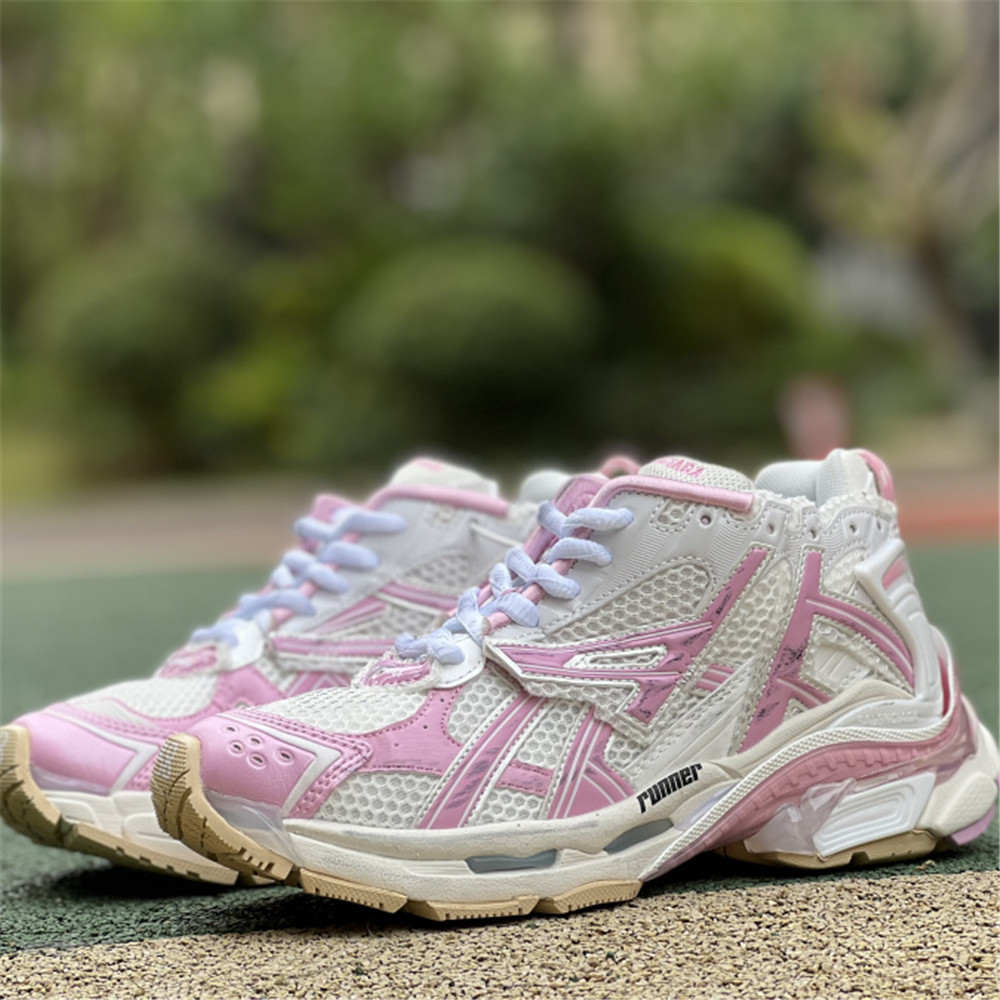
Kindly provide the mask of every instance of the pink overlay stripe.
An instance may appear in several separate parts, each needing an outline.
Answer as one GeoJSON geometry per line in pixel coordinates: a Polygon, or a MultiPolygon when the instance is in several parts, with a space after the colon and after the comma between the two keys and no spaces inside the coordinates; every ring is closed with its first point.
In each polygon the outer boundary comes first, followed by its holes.
{"type": "Polygon", "coordinates": [[[337,631],[363,622],[373,618],[382,613],[385,609],[386,605],[375,596],[369,595],[345,610],[324,621],[321,625],[311,631],[315,634],[324,634],[337,631]]]}
{"type": "Polygon", "coordinates": [[[272,640],[275,649],[280,653],[309,656],[325,660],[339,657],[372,658],[382,655],[391,643],[389,638],[329,640],[315,640],[304,637],[275,635],[272,640]]]}
{"type": "Polygon", "coordinates": [[[909,574],[909,565],[905,555],[900,555],[885,572],[882,578],[882,587],[887,590],[899,579],[909,574]]]}
{"type": "Polygon", "coordinates": [[[895,499],[894,486],[891,474],[883,461],[873,453],[864,449],[857,449],[856,453],[863,458],[869,468],[875,476],[880,496],[894,503],[895,499]]]}
{"type": "Polygon", "coordinates": [[[665,496],[682,501],[721,507],[741,513],[748,513],[753,506],[754,496],[752,492],[726,489],[653,476],[636,475],[618,477],[609,481],[595,498],[591,506],[607,506],[610,499],[619,493],[628,491],[665,496]]]}
{"type": "Polygon", "coordinates": [[[381,589],[381,593],[388,597],[392,597],[426,607],[449,612],[455,608],[457,601],[456,595],[444,595],[435,593],[425,589],[397,582],[391,582],[381,589]]]}
{"type": "Polygon", "coordinates": [[[521,693],[494,721],[447,781],[419,825],[421,829],[457,828],[465,822],[474,810],[482,794],[498,768],[502,766],[510,749],[538,713],[545,699],[521,693]]]}
{"type": "Polygon", "coordinates": [[[497,788],[504,788],[527,792],[544,797],[547,793],[553,776],[553,769],[547,768],[517,760],[513,760],[504,771],[497,783],[497,788]]]}
{"type": "Polygon", "coordinates": [[[176,677],[215,667],[218,661],[218,651],[215,645],[203,645],[199,644],[185,646],[170,656],[158,673],[164,677],[176,677]]]}
{"type": "Polygon", "coordinates": [[[763,549],[752,549],[731,578],[720,590],[709,607],[698,620],[619,638],[593,641],[566,648],[546,648],[501,645],[496,647],[519,667],[524,675],[621,684],[634,683],[639,690],[626,711],[644,724],[651,720],[670,694],[677,682],[705,647],[765,559],[768,552],[763,549]],[[583,653],[647,648],[660,645],[666,646],[666,654],[652,666],[635,666],[619,668],[587,666],[577,668],[566,665],[575,657],[583,653]]]}
{"type": "Polygon", "coordinates": [[[429,660],[412,661],[402,660],[389,653],[378,662],[372,665],[363,675],[363,684],[370,686],[392,687],[416,682],[430,675],[431,668],[429,660]]]}
{"type": "MultiPolygon", "coordinates": [[[[645,878],[655,878],[699,853],[740,841],[755,834],[785,805],[798,804],[809,789],[817,785],[839,783],[851,779],[868,781],[881,777],[890,780],[919,773],[934,773],[939,784],[953,775],[958,766],[976,752],[976,728],[963,704],[959,704],[949,724],[941,734],[926,741],[897,743],[860,742],[834,745],[805,753],[769,776],[738,802],[702,836],[673,856],[645,878]]],[[[968,829],[975,830],[978,823],[968,829]]]]}
{"type": "Polygon", "coordinates": [[[870,642],[894,664],[908,683],[914,682],[912,658],[901,638],[887,629],[879,619],[852,604],[821,593],[820,586],[822,555],[817,551],[808,551],[805,557],[800,591],[784,636],[774,658],[754,716],[740,749],[746,750],[779,726],[785,717],[790,702],[793,697],[809,707],[829,700],[827,694],[811,685],[801,677],[800,671],[817,615],[848,626],[870,642]]]}
{"type": "Polygon", "coordinates": [[[623,778],[611,770],[604,759],[604,751],[612,731],[610,726],[596,718],[592,708],[578,730],[568,754],[549,812],[549,819],[570,817],[593,811],[622,800],[632,793],[633,789],[623,778]]]}
{"type": "Polygon", "coordinates": [[[710,691],[715,691],[733,672],[733,668],[727,665],[717,664],[713,664],[705,669],[696,684],[696,687],[710,691]]]}
{"type": "Polygon", "coordinates": [[[370,509],[377,510],[390,500],[399,499],[411,499],[484,512],[498,518],[505,518],[509,510],[509,503],[503,499],[476,492],[452,488],[415,484],[400,484],[388,486],[378,491],[371,499],[368,505],[370,509]]]}

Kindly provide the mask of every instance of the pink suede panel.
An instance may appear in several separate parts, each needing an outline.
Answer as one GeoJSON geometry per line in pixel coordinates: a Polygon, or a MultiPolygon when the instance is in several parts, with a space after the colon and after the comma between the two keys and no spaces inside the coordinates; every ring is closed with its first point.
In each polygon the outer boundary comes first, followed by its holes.
{"type": "Polygon", "coordinates": [[[190,728],[189,733],[199,739],[202,748],[201,775],[206,789],[259,802],[283,806],[292,789],[315,758],[315,754],[247,724],[241,719],[228,715],[219,715],[205,720],[190,728]]]}
{"type": "Polygon", "coordinates": [[[366,735],[362,738],[324,734],[322,743],[340,748],[343,756],[328,768],[305,792],[289,813],[292,818],[311,818],[338,785],[355,771],[413,771],[443,775],[462,746],[447,733],[447,717],[459,693],[456,689],[447,691],[431,691],[421,708],[411,717],[399,723],[366,735]]]}
{"type": "Polygon", "coordinates": [[[126,767],[134,758],[135,752],[53,713],[62,711],[66,705],[56,705],[49,709],[28,714],[15,720],[14,724],[25,727],[30,733],[31,763],[49,773],[80,781],[87,785],[109,792],[126,767]]]}
{"type": "Polygon", "coordinates": [[[371,755],[362,769],[366,771],[398,770],[442,774],[449,768],[463,745],[448,733],[447,719],[461,689],[455,688],[447,690],[432,690],[416,713],[403,721],[365,735],[364,739],[371,748],[371,755]]]}

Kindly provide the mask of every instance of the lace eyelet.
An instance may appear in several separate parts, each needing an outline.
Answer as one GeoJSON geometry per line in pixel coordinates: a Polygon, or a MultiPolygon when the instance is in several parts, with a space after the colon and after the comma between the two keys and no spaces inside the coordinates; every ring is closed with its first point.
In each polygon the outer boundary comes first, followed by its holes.
{"type": "Polygon", "coordinates": [[[699,519],[701,525],[706,527],[709,526],[713,523],[713,519],[711,515],[707,513],[703,513],[699,519]]]}

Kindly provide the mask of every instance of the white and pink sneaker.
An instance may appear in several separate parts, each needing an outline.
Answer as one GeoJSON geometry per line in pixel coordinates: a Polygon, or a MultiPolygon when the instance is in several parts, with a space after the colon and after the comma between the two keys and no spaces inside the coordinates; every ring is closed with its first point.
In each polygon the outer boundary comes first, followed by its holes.
{"type": "MultiPolygon", "coordinates": [[[[238,873],[200,856],[164,834],[157,823],[148,789],[155,755],[165,737],[228,709],[254,706],[301,693],[347,686],[356,672],[386,649],[401,630],[426,631],[444,618],[464,588],[478,581],[509,546],[524,540],[534,526],[539,502],[554,495],[568,477],[544,471],[527,478],[516,503],[499,498],[495,483],[473,472],[424,458],[403,466],[386,486],[360,507],[336,496],[318,496],[310,515],[295,523],[301,546],[285,554],[263,591],[242,597],[237,608],[210,627],[197,630],[187,645],[169,657],[152,678],[121,683],[25,715],[3,728],[0,755],[0,813],[10,826],[38,842],[94,854],[119,862],[216,882],[234,882],[238,873]]],[[[257,761],[250,743],[248,760],[257,761]]]]}
{"type": "Polygon", "coordinates": [[[539,512],[540,527],[491,572],[489,583],[462,596],[455,618],[421,638],[406,637],[344,690],[325,690],[203,719],[164,743],[151,784],[163,828],[208,857],[245,872],[284,880],[314,893],[438,919],[568,911],[633,898],[643,884],[698,853],[715,850],[747,860],[809,868],[918,856],[977,837],[993,815],[1000,761],[995,743],[961,695],[948,646],[924,615],[898,532],[891,477],[881,460],[863,451],[835,451],[824,461],[769,465],[753,482],[735,471],[682,458],[662,459],[624,477],[578,476],[539,512]]]}

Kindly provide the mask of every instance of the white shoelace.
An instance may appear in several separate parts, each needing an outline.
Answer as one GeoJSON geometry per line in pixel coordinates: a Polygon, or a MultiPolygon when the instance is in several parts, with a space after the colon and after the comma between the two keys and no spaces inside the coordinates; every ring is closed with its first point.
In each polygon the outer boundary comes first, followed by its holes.
{"type": "Polygon", "coordinates": [[[580,592],[580,584],[555,570],[551,564],[561,559],[584,560],[606,567],[613,559],[605,546],[589,539],[569,537],[580,528],[595,530],[618,530],[633,522],[634,514],[627,508],[608,509],[584,507],[566,516],[549,501],[539,508],[538,522],[559,539],[545,554],[544,561],[536,562],[520,547],[512,548],[501,562],[495,565],[489,576],[490,595],[482,606],[478,603],[479,588],[470,588],[461,595],[455,616],[438,629],[421,637],[405,634],[395,641],[397,654],[403,659],[419,659],[429,655],[443,664],[463,663],[464,653],[455,638],[462,633],[468,634],[481,648],[483,641],[483,624],[490,614],[501,612],[518,624],[530,627],[538,626],[539,615],[536,603],[524,595],[523,590],[535,583],[549,596],[567,600],[575,598],[580,592]]]}
{"type": "Polygon", "coordinates": [[[268,628],[271,610],[283,608],[301,615],[315,615],[315,606],[300,588],[305,582],[332,593],[344,593],[351,587],[348,579],[335,570],[334,566],[358,570],[370,570],[379,565],[379,556],[361,543],[340,541],[346,534],[392,534],[405,530],[408,522],[400,515],[347,506],[337,511],[329,523],[305,516],[295,523],[295,532],[306,542],[316,543],[316,551],[312,553],[301,548],[287,551],[271,575],[268,588],[261,592],[242,595],[236,609],[211,626],[195,629],[190,641],[222,641],[233,647],[238,643],[236,632],[240,622],[254,620],[263,629],[268,628]]]}

